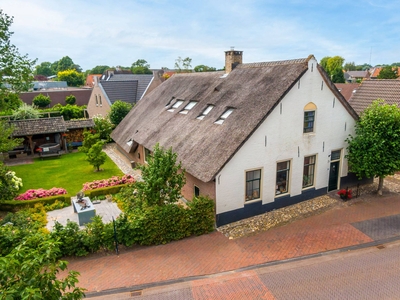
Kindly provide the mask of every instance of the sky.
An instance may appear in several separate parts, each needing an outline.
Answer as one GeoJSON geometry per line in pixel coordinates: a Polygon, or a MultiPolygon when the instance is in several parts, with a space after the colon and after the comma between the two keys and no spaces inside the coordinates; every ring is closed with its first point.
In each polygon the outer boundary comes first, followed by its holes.
{"type": "Polygon", "coordinates": [[[243,62],[247,63],[306,58],[312,53],[319,62],[323,57],[339,55],[349,62],[359,65],[366,63],[373,65],[400,62],[400,0],[356,0],[352,1],[300,0],[206,0],[199,1],[169,0],[70,0],[66,1],[52,0],[0,0],[0,10],[14,18],[11,41],[22,55],[27,54],[30,59],[37,59],[37,64],[48,61],[52,63],[67,55],[85,71],[99,65],[130,67],[137,59],[145,59],[155,69],[166,67],[173,70],[177,57],[192,59],[191,66],[205,65],[219,69],[224,67],[224,52],[232,48],[243,52],[243,62]]]}

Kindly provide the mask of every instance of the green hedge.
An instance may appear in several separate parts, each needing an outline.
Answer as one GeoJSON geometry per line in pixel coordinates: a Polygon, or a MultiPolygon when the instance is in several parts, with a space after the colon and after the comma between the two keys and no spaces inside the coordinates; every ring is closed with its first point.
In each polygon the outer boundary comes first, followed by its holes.
{"type": "Polygon", "coordinates": [[[111,195],[119,193],[120,190],[125,187],[129,185],[130,184],[122,184],[124,185],[119,185],[107,187],[84,191],[85,195],[86,196],[92,199],[93,198],[97,196],[99,196],[111,194],[111,195]]]}
{"type": "Polygon", "coordinates": [[[65,202],[63,203],[70,204],[71,202],[71,195],[67,194],[62,194],[64,195],[60,195],[43,198],[39,198],[31,200],[8,200],[0,202],[0,211],[4,211],[15,212],[25,208],[30,208],[34,207],[34,205],[38,203],[42,203],[44,205],[48,204],[52,204],[56,201],[65,202]]]}

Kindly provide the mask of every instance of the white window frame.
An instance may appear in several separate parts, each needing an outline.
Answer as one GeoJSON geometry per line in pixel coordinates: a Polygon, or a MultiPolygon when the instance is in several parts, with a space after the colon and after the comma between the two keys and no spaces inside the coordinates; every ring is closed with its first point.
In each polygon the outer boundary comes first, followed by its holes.
{"type": "Polygon", "coordinates": [[[208,105],[203,111],[201,114],[201,115],[198,116],[197,119],[202,120],[203,120],[214,107],[214,105],[208,105]]]}
{"type": "Polygon", "coordinates": [[[290,185],[291,179],[290,181],[291,171],[291,167],[292,163],[290,159],[288,160],[278,161],[276,164],[276,176],[275,181],[276,185],[275,190],[275,197],[285,196],[290,194],[290,185]],[[287,164],[285,169],[282,169],[278,170],[278,165],[283,163],[287,164]],[[286,186],[286,190],[282,187],[286,186]]]}
{"type": "Polygon", "coordinates": [[[263,168],[255,168],[253,169],[245,170],[244,178],[245,186],[244,185],[245,193],[244,202],[247,203],[255,201],[259,201],[262,200],[262,180],[263,168]],[[253,185],[252,186],[251,191],[251,195],[247,192],[251,189],[248,189],[248,183],[252,183],[256,181],[258,181],[258,196],[256,193],[257,193],[257,186],[255,189],[253,185]],[[254,179],[248,179],[248,173],[253,172],[257,172],[255,171],[259,171],[259,178],[254,179]]]}
{"type": "Polygon", "coordinates": [[[182,114],[186,114],[199,102],[195,101],[191,101],[183,108],[183,110],[179,112],[182,114]]]}
{"type": "Polygon", "coordinates": [[[317,160],[317,155],[315,154],[313,155],[309,155],[304,157],[303,164],[303,169],[302,188],[303,190],[307,189],[312,188],[315,186],[315,180],[317,160]],[[307,176],[307,180],[308,179],[310,175],[305,175],[306,169],[307,166],[309,170],[310,166],[312,166],[312,170],[313,174],[311,174],[312,176],[312,183],[307,185],[304,184],[306,179],[305,176],[307,176]],[[313,157],[315,162],[306,164],[305,162],[306,158],[312,158],[313,157]]]}
{"type": "Polygon", "coordinates": [[[235,108],[229,108],[217,119],[219,120],[215,121],[215,124],[219,124],[219,125],[223,124],[226,119],[233,113],[234,109],[235,108]]]}
{"type": "Polygon", "coordinates": [[[167,110],[170,112],[174,112],[175,110],[176,109],[181,106],[184,102],[183,100],[177,100],[171,107],[171,108],[167,110]]]}

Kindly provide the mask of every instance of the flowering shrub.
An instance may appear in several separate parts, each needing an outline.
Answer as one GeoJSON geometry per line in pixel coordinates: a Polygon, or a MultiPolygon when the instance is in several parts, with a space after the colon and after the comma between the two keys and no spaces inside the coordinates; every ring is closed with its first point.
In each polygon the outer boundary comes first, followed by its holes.
{"type": "Polygon", "coordinates": [[[125,175],[121,177],[115,176],[114,176],[108,179],[97,180],[90,182],[84,183],[83,186],[83,190],[90,190],[107,187],[136,182],[133,176],[131,175],[125,175]]]}
{"type": "Polygon", "coordinates": [[[53,187],[49,190],[39,189],[36,190],[32,189],[28,190],[24,193],[14,198],[16,200],[30,200],[39,198],[43,198],[53,196],[64,194],[68,194],[67,193],[66,189],[53,187]]]}
{"type": "Polygon", "coordinates": [[[8,171],[6,174],[7,181],[12,184],[9,186],[16,192],[23,186],[22,179],[14,175],[17,174],[13,171],[8,171]]]}
{"type": "Polygon", "coordinates": [[[342,189],[340,190],[339,190],[337,194],[343,199],[348,200],[350,200],[352,197],[352,191],[347,189],[342,189]]]}

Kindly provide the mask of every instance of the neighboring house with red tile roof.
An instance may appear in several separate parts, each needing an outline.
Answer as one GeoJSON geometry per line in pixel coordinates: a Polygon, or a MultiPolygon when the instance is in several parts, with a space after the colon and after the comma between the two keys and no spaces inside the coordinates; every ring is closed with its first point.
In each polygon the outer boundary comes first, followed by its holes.
{"type": "MultiPolygon", "coordinates": [[[[372,69],[371,72],[370,78],[373,79],[378,79],[378,76],[380,72],[382,69],[382,67],[376,67],[372,69]]],[[[399,69],[397,71],[397,74],[400,74],[400,67],[393,67],[393,69],[395,68],[399,69]]],[[[396,79],[400,80],[400,76],[396,79]]]]}
{"type": "Polygon", "coordinates": [[[348,102],[349,100],[353,94],[354,93],[355,93],[360,84],[358,83],[335,83],[335,86],[348,102]]]}
{"type": "Polygon", "coordinates": [[[104,74],[101,78],[106,78],[106,80],[98,80],[95,76],[95,85],[91,94],[87,110],[90,118],[96,115],[101,115],[105,116],[110,112],[112,104],[116,101],[119,100],[135,105],[143,96],[151,92],[156,87],[161,84],[164,80],[161,76],[164,71],[153,71],[153,74],[118,74],[110,73],[107,78],[104,74]]]}
{"type": "Polygon", "coordinates": [[[102,74],[89,74],[86,79],[86,81],[85,86],[93,88],[95,84],[95,80],[94,77],[97,77],[99,79],[101,78],[102,74]]]}
{"type": "Polygon", "coordinates": [[[346,186],[356,178],[348,173],[345,139],[353,133],[357,115],[329,78],[312,54],[307,58],[271,62],[251,63],[242,63],[242,51],[231,50],[225,52],[225,71],[190,73],[177,73],[141,99],[110,135],[122,153],[135,163],[144,164],[148,155],[157,143],[167,149],[171,147],[185,171],[186,183],[182,190],[183,196],[189,200],[198,195],[208,196],[215,200],[216,220],[218,226],[306,200],[346,186]]]}
{"type": "Polygon", "coordinates": [[[380,80],[367,80],[363,81],[356,91],[352,96],[349,101],[350,104],[357,113],[358,115],[365,110],[373,101],[377,99],[381,99],[385,100],[389,104],[396,104],[400,106],[400,80],[394,79],[382,79],[380,80]]]}

